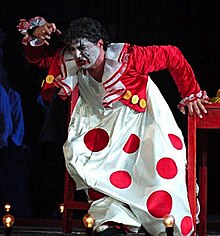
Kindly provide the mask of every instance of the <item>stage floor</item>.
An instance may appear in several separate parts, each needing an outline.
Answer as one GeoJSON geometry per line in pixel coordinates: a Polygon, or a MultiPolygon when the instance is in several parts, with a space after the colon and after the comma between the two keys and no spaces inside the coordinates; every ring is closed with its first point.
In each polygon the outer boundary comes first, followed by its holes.
{"type": "MultiPolygon", "coordinates": [[[[12,232],[11,236],[84,236],[86,235],[84,231],[73,231],[72,233],[66,234],[61,231],[53,229],[44,229],[46,230],[40,229],[26,228],[14,227],[12,232]]],[[[207,236],[217,235],[220,236],[220,232],[212,231],[213,232],[208,232],[207,236]]],[[[133,233],[129,233],[128,236],[145,236],[145,233],[139,233],[137,234],[133,233]]],[[[5,236],[3,229],[1,228],[0,232],[0,236],[5,236]]]]}
{"type": "MultiPolygon", "coordinates": [[[[77,236],[84,236],[85,234],[85,229],[83,225],[82,220],[79,219],[73,220],[73,228],[72,233],[66,234],[63,233],[62,226],[62,219],[15,219],[15,223],[12,230],[12,236],[59,236],[63,235],[70,236],[76,235],[77,236]]],[[[218,215],[208,216],[208,232],[207,236],[215,235],[219,235],[220,236],[220,216],[218,215]]],[[[4,236],[5,235],[3,225],[1,225],[0,228],[0,236],[4,236]]],[[[130,233],[129,236],[144,236],[145,234],[146,233],[133,234],[135,233],[130,233]]]]}
{"type": "MultiPolygon", "coordinates": [[[[73,231],[73,232],[69,234],[65,234],[61,231],[53,229],[44,229],[46,230],[41,229],[23,228],[15,227],[14,229],[13,227],[12,235],[10,236],[84,236],[86,235],[84,231],[73,231]]],[[[220,236],[220,232],[208,232],[207,236],[217,235],[220,236]]],[[[145,234],[143,233],[136,234],[132,233],[129,233],[128,236],[145,236],[145,234]]],[[[5,236],[3,229],[1,229],[0,234],[0,236],[5,236]]]]}

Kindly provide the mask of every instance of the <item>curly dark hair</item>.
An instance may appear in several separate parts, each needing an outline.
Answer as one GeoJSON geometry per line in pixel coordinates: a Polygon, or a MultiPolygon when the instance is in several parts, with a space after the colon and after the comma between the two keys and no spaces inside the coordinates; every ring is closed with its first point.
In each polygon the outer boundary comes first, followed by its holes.
{"type": "Polygon", "coordinates": [[[100,22],[90,17],[82,17],[72,21],[69,25],[69,27],[65,30],[63,35],[63,39],[62,39],[64,43],[69,44],[81,38],[85,38],[91,42],[96,44],[101,38],[104,42],[104,48],[105,50],[110,42],[109,36],[106,30],[101,24],[100,22]]]}

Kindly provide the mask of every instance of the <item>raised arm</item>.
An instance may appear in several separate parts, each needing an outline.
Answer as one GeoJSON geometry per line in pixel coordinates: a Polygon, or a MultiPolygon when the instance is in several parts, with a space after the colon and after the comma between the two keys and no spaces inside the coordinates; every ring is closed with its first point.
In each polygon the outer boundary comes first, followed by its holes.
{"type": "Polygon", "coordinates": [[[59,49],[48,47],[49,45],[49,41],[53,35],[53,34],[57,34],[60,35],[61,33],[57,28],[55,24],[53,23],[49,23],[43,18],[38,16],[33,18],[28,21],[24,19],[21,19],[19,24],[17,27],[20,32],[24,35],[24,39],[23,37],[22,42],[24,45],[24,49],[25,55],[28,61],[37,65],[41,68],[48,68],[50,67],[55,55],[57,54],[57,49],[59,52],[59,49]]]}

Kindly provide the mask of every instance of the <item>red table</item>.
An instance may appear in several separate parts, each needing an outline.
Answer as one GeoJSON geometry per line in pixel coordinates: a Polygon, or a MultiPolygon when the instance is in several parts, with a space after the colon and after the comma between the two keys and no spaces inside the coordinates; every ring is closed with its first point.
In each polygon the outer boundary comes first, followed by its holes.
{"type": "MultiPolygon", "coordinates": [[[[209,129],[220,129],[220,103],[214,103],[206,106],[208,113],[204,115],[202,119],[195,115],[193,116],[188,115],[188,176],[187,174],[188,182],[188,186],[189,200],[195,228],[196,230],[196,177],[198,178],[199,190],[200,212],[199,218],[200,222],[198,225],[198,236],[207,236],[207,182],[208,178],[207,171],[207,161],[208,157],[207,142],[207,133],[209,129]],[[198,149],[197,135],[201,140],[201,144],[198,149]],[[196,169],[196,163],[198,160],[198,176],[197,176],[196,169]]],[[[196,232],[193,234],[196,235],[196,232]]]]}

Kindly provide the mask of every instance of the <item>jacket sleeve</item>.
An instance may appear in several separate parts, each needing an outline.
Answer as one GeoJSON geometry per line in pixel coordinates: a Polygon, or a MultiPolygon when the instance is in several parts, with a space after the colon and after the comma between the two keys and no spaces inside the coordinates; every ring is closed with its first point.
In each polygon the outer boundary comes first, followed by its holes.
{"type": "Polygon", "coordinates": [[[55,57],[59,56],[60,50],[61,49],[53,49],[48,46],[42,45],[43,46],[34,47],[29,44],[28,45],[24,45],[24,51],[26,59],[31,63],[35,64],[40,68],[45,69],[49,69],[54,60],[55,57]]]}
{"type": "MultiPolygon", "coordinates": [[[[34,47],[29,44],[28,44],[24,46],[24,51],[26,58],[29,62],[34,64],[43,69],[47,69],[48,73],[48,76],[53,76],[51,77],[55,78],[62,74],[61,73],[60,62],[60,53],[61,49],[60,48],[56,49],[51,48],[51,49],[47,46],[42,46],[34,47]]],[[[48,80],[44,79],[42,83],[41,95],[42,95],[43,100],[51,102],[52,101],[57,88],[54,83],[49,83],[45,82],[48,80]]]]}
{"type": "Polygon", "coordinates": [[[190,95],[199,93],[201,90],[199,85],[196,80],[194,73],[191,67],[181,52],[178,48],[174,46],[169,45],[167,46],[148,46],[144,47],[138,46],[133,46],[132,51],[130,55],[131,57],[130,59],[133,64],[135,69],[141,73],[147,74],[153,72],[164,70],[168,70],[173,78],[177,86],[179,92],[182,98],[189,97],[190,95]]]}

